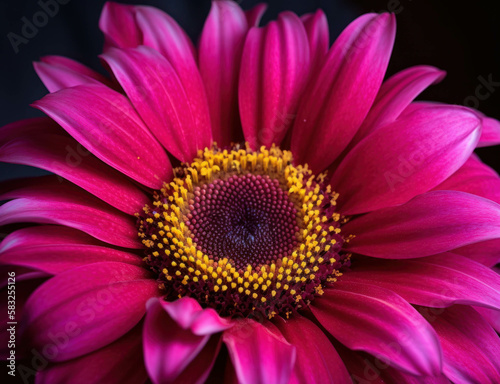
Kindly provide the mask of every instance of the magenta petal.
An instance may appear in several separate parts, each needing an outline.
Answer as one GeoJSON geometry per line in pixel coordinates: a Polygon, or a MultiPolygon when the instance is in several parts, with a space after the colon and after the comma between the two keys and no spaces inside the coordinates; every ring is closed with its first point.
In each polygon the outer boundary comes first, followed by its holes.
{"type": "Polygon", "coordinates": [[[350,145],[352,146],[373,131],[386,124],[393,122],[400,114],[414,99],[417,96],[430,85],[441,81],[447,73],[434,67],[426,66],[416,66],[404,70],[394,75],[382,84],[371,109],[350,145]]]}
{"type": "Polygon", "coordinates": [[[320,328],[308,319],[295,313],[289,320],[285,320],[280,317],[276,317],[274,322],[286,340],[296,348],[297,357],[290,383],[299,383],[322,384],[327,383],[350,384],[352,383],[348,372],[342,360],[330,341],[320,328]]]}
{"type": "Polygon", "coordinates": [[[428,256],[444,252],[470,244],[500,237],[500,205],[489,200],[463,192],[453,191],[432,191],[419,196],[400,206],[387,208],[372,212],[355,219],[343,226],[342,231],[347,234],[352,234],[356,236],[347,246],[349,251],[375,257],[391,259],[403,259],[428,256]]]}
{"type": "Polygon", "coordinates": [[[482,307],[473,307],[492,327],[498,333],[500,333],[500,310],[493,309],[482,307]]]}
{"type": "Polygon", "coordinates": [[[477,146],[482,147],[496,145],[500,145],[500,123],[498,120],[484,116],[484,115],[480,114],[482,123],[482,133],[477,146]]]}
{"type": "Polygon", "coordinates": [[[108,166],[92,155],[76,141],[65,134],[40,133],[41,132],[19,132],[18,136],[0,147],[0,161],[37,167],[53,172],[65,178],[118,209],[129,214],[138,213],[148,201],[147,197],[126,177],[114,169],[108,166]]]}
{"type": "Polygon", "coordinates": [[[232,322],[220,317],[215,310],[211,309],[212,308],[203,309],[197,301],[193,299],[185,297],[175,301],[162,303],[163,308],[178,325],[184,329],[190,329],[192,333],[199,336],[208,335],[224,331],[233,326],[232,322]]]}
{"type": "Polygon", "coordinates": [[[108,247],[82,232],[71,228],[55,226],[38,226],[18,230],[7,236],[0,246],[0,264],[5,264],[23,266],[39,270],[54,275],[85,264],[110,261],[127,263],[142,266],[142,260],[140,256],[126,252],[113,249],[108,247]]]}
{"type": "Polygon", "coordinates": [[[472,244],[462,247],[453,250],[453,252],[467,257],[488,267],[492,267],[500,262],[500,239],[494,239],[472,244]]]}
{"type": "Polygon", "coordinates": [[[472,156],[466,161],[464,165],[442,183],[434,188],[436,190],[454,190],[466,192],[480,196],[494,201],[500,204],[500,177],[494,170],[485,164],[473,153],[472,156]]]}
{"type": "Polygon", "coordinates": [[[165,57],[175,71],[187,97],[187,102],[186,109],[192,113],[197,132],[202,143],[209,146],[211,143],[211,124],[207,99],[202,79],[198,69],[195,56],[196,52],[192,43],[186,34],[173,18],[161,11],[152,7],[141,6],[136,8],[137,12],[137,22],[143,33],[143,44],[155,49],[165,57]]]}
{"type": "Polygon", "coordinates": [[[328,21],[325,14],[322,10],[318,10],[314,13],[303,15],[301,18],[307,33],[309,43],[311,58],[311,73],[316,74],[321,69],[329,47],[329,34],[328,21]]]}
{"type": "Polygon", "coordinates": [[[79,142],[99,158],[116,169],[137,181],[151,188],[160,188],[163,182],[169,179],[172,175],[172,169],[167,156],[159,144],[150,133],[125,96],[102,85],[81,85],[71,88],[67,88],[46,96],[33,105],[47,114],[55,120],[79,142]]]}
{"type": "Polygon", "coordinates": [[[200,72],[205,86],[212,122],[213,140],[223,147],[237,140],[235,128],[239,127],[238,102],[238,78],[242,52],[248,26],[245,14],[235,2],[221,1],[213,1],[211,10],[204,26],[199,45],[199,62],[200,72]]]}
{"type": "Polygon", "coordinates": [[[24,321],[24,332],[32,341],[35,348],[48,354],[47,359],[51,361],[65,361],[99,349],[118,339],[129,331],[140,321],[146,310],[146,300],[159,294],[157,283],[145,269],[125,263],[105,262],[87,265],[67,271],[55,276],[37,289],[26,303],[24,321]],[[49,351],[48,345],[56,345],[49,351]]]}
{"type": "Polygon", "coordinates": [[[14,188],[0,196],[0,200],[15,199],[0,206],[0,225],[29,222],[48,224],[58,224],[81,230],[98,239],[117,246],[132,248],[141,248],[143,244],[139,242],[133,217],[118,211],[77,187],[67,183],[58,183],[52,176],[45,178],[38,178],[23,180],[17,183],[9,182],[14,188]],[[15,184],[23,184],[20,182],[28,182],[32,185],[15,189],[15,184]]]}
{"type": "Polygon", "coordinates": [[[311,307],[312,312],[321,324],[333,336],[343,344],[350,349],[365,351],[392,365],[414,374],[435,375],[441,371],[441,350],[437,336],[432,328],[414,308],[399,296],[388,290],[373,285],[345,282],[341,279],[335,283],[334,288],[326,290],[324,295],[317,299],[311,307]]]}
{"type": "Polygon", "coordinates": [[[40,117],[36,118],[32,118],[20,120],[6,125],[0,128],[0,146],[2,146],[10,141],[19,137],[20,136],[25,136],[34,135],[42,133],[47,134],[65,134],[64,130],[51,119],[47,117],[40,117]]]}
{"type": "Polygon", "coordinates": [[[131,384],[144,383],[147,378],[147,373],[144,366],[142,355],[142,324],[140,324],[119,339],[99,350],[84,356],[71,360],[53,365],[43,370],[37,375],[36,384],[70,383],[75,384],[101,383],[112,384],[131,384]]]}
{"type": "Polygon", "coordinates": [[[114,47],[122,48],[131,47],[135,47],[140,44],[142,40],[142,36],[141,32],[137,26],[134,13],[135,7],[133,6],[120,4],[113,2],[106,2],[102,11],[99,22],[99,26],[105,36],[105,48],[114,47]]]}
{"type": "MultiPolygon", "coordinates": [[[[144,329],[144,348],[146,367],[151,378],[154,383],[167,383],[175,381],[206,346],[209,341],[211,334],[219,332],[231,326],[228,322],[223,328],[218,326],[224,322],[212,309],[203,310],[195,300],[188,298],[183,298],[174,302],[167,302],[162,299],[152,299],[148,304],[148,309],[144,329]]],[[[194,376],[206,376],[207,367],[206,363],[208,362],[210,368],[216,356],[212,356],[209,360],[200,365],[192,367],[194,376]]]]}
{"type": "Polygon", "coordinates": [[[364,283],[376,285],[393,291],[410,303],[435,308],[447,307],[454,304],[462,304],[477,305],[500,309],[500,276],[487,267],[456,254],[450,253],[409,260],[383,260],[369,259],[360,263],[351,271],[342,277],[342,281],[353,283],[364,283]]]}
{"type": "Polygon", "coordinates": [[[198,150],[210,146],[210,133],[205,132],[210,127],[198,127],[197,111],[191,109],[191,103],[185,89],[172,66],[161,54],[149,47],[140,46],[134,49],[111,49],[101,56],[108,64],[142,118],[153,134],[167,150],[180,160],[190,162],[196,155],[198,150]]]}
{"type": "Polygon", "coordinates": [[[153,48],[167,58],[175,68],[181,71],[191,70],[192,64],[195,64],[194,57],[196,52],[194,46],[186,33],[170,15],[154,7],[148,6],[136,6],[135,12],[137,24],[143,35],[142,44],[153,48]]]}
{"type": "Polygon", "coordinates": [[[41,62],[35,62],[34,65],[35,70],[42,81],[49,91],[50,92],[55,92],[61,89],[83,84],[98,84],[103,83],[106,85],[110,85],[110,83],[106,78],[82,64],[67,58],[52,56],[44,57],[41,62]]]}
{"type": "Polygon", "coordinates": [[[255,384],[259,383],[274,384],[287,384],[292,374],[296,356],[296,349],[284,339],[278,329],[270,323],[266,321],[265,325],[249,319],[238,320],[235,326],[225,331],[223,335],[223,339],[228,349],[230,357],[236,371],[238,379],[241,384],[255,384]]]}
{"type": "Polygon", "coordinates": [[[395,16],[386,13],[381,15],[369,14],[360,17],[350,24],[337,39],[330,50],[322,69],[305,91],[292,131],[291,148],[297,163],[308,163],[315,172],[321,171],[330,165],[346,147],[355,134],[369,110],[381,85],[392,49],[395,35],[395,16]]]}
{"type": "Polygon", "coordinates": [[[309,72],[310,56],[306,31],[300,19],[294,14],[290,12],[282,12],[277,21],[270,22],[265,28],[253,28],[249,31],[245,44],[242,57],[239,81],[239,108],[245,139],[254,150],[263,145],[270,147],[272,143],[280,144],[293,121],[300,96],[304,87],[309,72]]]}
{"type": "Polygon", "coordinates": [[[265,3],[259,3],[249,10],[245,11],[245,14],[247,21],[249,27],[258,27],[262,17],[267,9],[268,5],[265,3]]]}
{"type": "Polygon", "coordinates": [[[488,323],[472,308],[464,306],[454,306],[444,310],[443,314],[437,315],[429,314],[427,309],[422,308],[421,312],[433,326],[439,337],[443,351],[443,372],[454,384],[485,383],[500,383],[500,340],[498,336],[488,323]]]}
{"type": "Polygon", "coordinates": [[[444,106],[436,106],[432,108],[423,108],[378,129],[353,148],[335,171],[331,181],[332,188],[340,194],[338,201],[339,210],[345,214],[356,214],[404,203],[417,195],[433,188],[459,169],[469,157],[476,145],[480,132],[480,122],[476,116],[460,107],[444,106]]]}

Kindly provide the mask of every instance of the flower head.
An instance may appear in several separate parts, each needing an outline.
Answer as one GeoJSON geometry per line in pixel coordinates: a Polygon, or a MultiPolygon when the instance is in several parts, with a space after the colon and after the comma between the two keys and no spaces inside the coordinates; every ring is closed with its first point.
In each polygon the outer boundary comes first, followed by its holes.
{"type": "Polygon", "coordinates": [[[20,373],[24,379],[35,373],[38,383],[81,382],[154,382],[327,383],[406,382],[500,382],[499,338],[500,278],[494,266],[500,261],[500,178],[472,153],[477,146],[500,144],[500,123],[466,107],[413,101],[422,90],[443,78],[444,72],[429,66],[411,67],[383,81],[395,37],[395,17],[390,14],[366,14],[352,22],[329,48],[328,22],[321,11],[300,17],[283,11],[276,20],[259,27],[265,5],[245,12],[232,1],[214,1],[196,48],[172,17],[152,7],[106,3],[99,23],[107,40],[101,57],[111,75],[107,78],[70,59],[48,55],[34,67],[50,93],[33,105],[49,116],[22,121],[0,128],[0,161],[38,166],[59,175],[12,181],[1,189],[0,225],[18,224],[0,245],[0,262],[15,271],[18,283],[20,334],[20,373]],[[68,150],[81,154],[78,164],[68,161],[68,150]]]}

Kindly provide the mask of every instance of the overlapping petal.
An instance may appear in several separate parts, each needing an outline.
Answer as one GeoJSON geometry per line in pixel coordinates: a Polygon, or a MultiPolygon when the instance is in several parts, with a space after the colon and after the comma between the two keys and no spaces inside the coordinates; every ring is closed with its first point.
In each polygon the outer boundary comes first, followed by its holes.
{"type": "Polygon", "coordinates": [[[0,161],[11,163],[33,166],[47,170],[67,179],[97,197],[118,209],[129,214],[133,214],[139,211],[147,202],[147,197],[134,183],[119,172],[99,160],[72,138],[66,135],[51,133],[44,133],[40,130],[33,130],[20,131],[16,137],[0,146],[0,161]]]}
{"type": "Polygon", "coordinates": [[[435,332],[425,320],[412,306],[399,296],[389,290],[372,285],[361,283],[346,282],[339,280],[332,289],[326,290],[323,296],[317,299],[311,307],[312,312],[321,324],[330,334],[350,349],[365,351],[392,365],[413,374],[422,375],[435,375],[441,371],[441,349],[435,332]]]}
{"type": "Polygon", "coordinates": [[[134,6],[120,4],[109,1],[105,3],[99,21],[99,26],[105,36],[105,49],[111,47],[125,48],[130,47],[135,47],[142,43],[142,34],[136,23],[135,17],[134,6]]]}
{"type": "Polygon", "coordinates": [[[463,304],[484,306],[500,310],[500,276],[489,268],[457,254],[448,253],[444,254],[409,260],[385,260],[373,259],[361,261],[354,269],[341,278],[344,282],[373,284],[393,291],[411,303],[428,307],[438,308],[447,307],[453,304],[463,304]]]}
{"type": "Polygon", "coordinates": [[[346,147],[360,126],[372,105],[383,79],[391,52],[395,36],[395,16],[386,13],[381,15],[369,14],[360,17],[350,24],[337,39],[330,50],[322,69],[311,82],[304,93],[293,127],[291,142],[291,147],[297,163],[308,163],[315,173],[321,171],[329,166],[346,147]]]}
{"type": "Polygon", "coordinates": [[[318,10],[314,13],[308,14],[302,16],[301,19],[304,24],[308,39],[311,58],[310,73],[315,74],[321,69],[329,47],[329,35],[328,22],[325,14],[322,10],[318,10]]]}
{"type": "Polygon", "coordinates": [[[300,19],[294,14],[290,12],[282,12],[277,21],[273,21],[263,28],[251,28],[246,39],[242,56],[239,83],[239,108],[245,140],[250,144],[251,148],[256,149],[263,145],[270,147],[272,143],[279,144],[282,140],[293,122],[301,93],[305,85],[309,71],[310,58],[308,38],[304,27],[300,19]]]}
{"type": "Polygon", "coordinates": [[[68,183],[59,182],[54,178],[50,176],[45,178],[24,179],[15,183],[11,182],[9,186],[10,190],[0,195],[0,200],[14,199],[0,206],[0,225],[30,222],[45,224],[59,224],[80,230],[102,241],[118,246],[130,248],[142,248],[138,240],[133,218],[127,214],[120,212],[79,188],[68,183]],[[23,183],[30,185],[23,187],[23,183]]]}
{"type": "Polygon", "coordinates": [[[207,378],[220,346],[218,335],[211,340],[212,335],[220,332],[231,327],[231,323],[220,318],[213,309],[203,310],[195,300],[188,298],[183,298],[173,302],[169,302],[162,300],[152,299],[148,304],[148,309],[144,329],[144,351],[146,367],[150,376],[154,383],[180,382],[181,374],[185,381],[188,377],[190,382],[201,383],[207,378]],[[203,359],[196,359],[201,352],[203,359]],[[212,352],[211,356],[206,352],[212,352]],[[203,352],[204,348],[209,350],[203,352]]]}
{"type": "Polygon", "coordinates": [[[125,96],[102,85],[91,84],[67,88],[46,96],[33,104],[56,121],[81,144],[104,162],[137,181],[151,188],[160,188],[164,180],[168,180],[172,175],[172,169],[166,154],[154,137],[150,133],[125,96]]]}
{"type": "Polygon", "coordinates": [[[143,264],[140,256],[111,248],[82,232],[68,227],[54,226],[38,226],[21,229],[10,234],[3,240],[0,246],[0,264],[23,266],[51,274],[57,274],[86,264],[109,261],[127,263],[139,266],[143,264]]]}
{"type": "Polygon", "coordinates": [[[453,191],[432,191],[416,197],[407,203],[396,207],[387,208],[375,211],[355,219],[345,225],[342,230],[345,234],[352,234],[357,236],[348,243],[346,248],[353,252],[380,258],[395,259],[402,259],[429,256],[447,251],[473,243],[500,238],[500,205],[489,200],[463,192],[453,191]]]}
{"type": "Polygon", "coordinates": [[[319,384],[328,383],[349,384],[352,382],[345,366],[337,352],[328,338],[319,327],[305,317],[297,314],[286,321],[279,316],[274,322],[286,340],[296,348],[297,356],[290,383],[304,383],[319,384]]]}
{"type": "Polygon", "coordinates": [[[188,161],[195,157],[198,150],[210,146],[210,139],[211,135],[209,126],[199,126],[198,113],[190,107],[190,97],[172,65],[158,52],[145,46],[141,46],[137,48],[121,49],[110,48],[102,57],[108,64],[134,106],[153,134],[164,147],[177,158],[183,161],[188,161]]]}
{"type": "Polygon", "coordinates": [[[240,126],[238,110],[238,82],[242,51],[249,25],[244,12],[235,2],[221,1],[214,1],[202,32],[199,44],[199,67],[207,95],[209,105],[212,124],[213,140],[223,147],[239,139],[237,130],[240,126]]]}
{"type": "Polygon", "coordinates": [[[109,80],[100,74],[80,63],[65,57],[57,56],[47,56],[42,58],[40,62],[35,62],[34,65],[35,70],[42,81],[49,91],[50,92],[55,92],[61,89],[83,84],[104,84],[108,86],[112,86],[109,80]]]}
{"type": "Polygon", "coordinates": [[[498,336],[488,323],[473,309],[465,306],[454,306],[446,309],[442,314],[435,316],[430,314],[424,309],[419,310],[428,319],[438,334],[443,350],[443,372],[452,382],[458,384],[481,383],[496,383],[500,381],[500,340],[498,336]]]}
{"type": "Polygon", "coordinates": [[[78,357],[99,349],[118,339],[131,330],[142,318],[146,310],[146,300],[159,294],[157,283],[152,279],[150,273],[143,268],[128,264],[113,262],[104,262],[75,268],[55,276],[37,289],[31,296],[26,304],[23,333],[32,341],[33,347],[41,353],[46,354],[49,361],[64,361],[78,357]]]}
{"type": "Polygon", "coordinates": [[[378,129],[353,148],[334,172],[331,182],[332,187],[340,194],[338,201],[339,209],[345,214],[357,214],[404,203],[412,198],[433,188],[450,176],[464,164],[476,146],[480,133],[480,122],[476,115],[457,107],[435,106],[418,110],[392,123],[378,129]]]}
{"type": "Polygon", "coordinates": [[[114,342],[97,351],[78,358],[53,365],[41,371],[37,376],[37,383],[44,384],[64,383],[85,384],[91,383],[124,384],[131,384],[142,383],[147,380],[147,375],[142,358],[142,323],[139,323],[136,327],[114,342]],[[74,372],[78,372],[77,376],[74,372]]]}
{"type": "Polygon", "coordinates": [[[295,347],[287,342],[276,327],[268,322],[262,324],[250,319],[242,319],[223,334],[223,340],[227,347],[237,375],[238,381],[243,384],[255,384],[259,383],[280,384],[284,384],[288,383],[292,373],[296,357],[296,351],[295,347]]]}

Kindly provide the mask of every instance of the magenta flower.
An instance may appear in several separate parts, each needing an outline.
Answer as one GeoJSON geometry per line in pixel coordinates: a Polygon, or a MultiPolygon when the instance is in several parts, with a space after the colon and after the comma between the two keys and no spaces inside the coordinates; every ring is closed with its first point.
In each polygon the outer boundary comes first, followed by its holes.
{"type": "Polygon", "coordinates": [[[383,81],[395,37],[395,18],[389,14],[366,14],[352,22],[329,48],[328,24],[322,11],[300,17],[287,11],[266,26],[258,27],[265,5],[243,12],[235,2],[215,0],[196,48],[171,16],[151,7],[106,3],[99,23],[107,39],[102,59],[112,77],[106,78],[67,57],[46,56],[34,68],[51,93],[33,104],[49,116],[17,122],[0,129],[0,161],[40,167],[59,175],[11,181],[1,188],[0,224],[13,229],[0,246],[2,268],[16,273],[16,315],[19,320],[18,375],[44,383],[227,383],[499,383],[500,379],[500,277],[495,266],[500,260],[500,178],[473,153],[475,147],[500,144],[500,123],[466,107],[412,101],[423,89],[442,79],[445,73],[428,65],[409,68],[383,81]]]}

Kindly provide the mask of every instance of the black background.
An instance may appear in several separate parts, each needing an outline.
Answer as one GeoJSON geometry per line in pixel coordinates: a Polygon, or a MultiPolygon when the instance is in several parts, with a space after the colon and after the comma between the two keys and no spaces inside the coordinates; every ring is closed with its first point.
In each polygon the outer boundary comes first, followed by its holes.
{"type": "MultiPolygon", "coordinates": [[[[495,1],[478,1],[472,2],[417,0],[352,1],[340,0],[282,0],[269,1],[269,8],[263,19],[264,23],[276,17],[279,12],[288,9],[300,14],[322,8],[328,16],[332,41],[351,20],[365,12],[396,11],[398,27],[396,41],[387,76],[413,65],[424,64],[433,65],[448,72],[445,80],[425,91],[418,99],[439,101],[454,104],[463,104],[468,97],[475,95],[475,89],[480,84],[479,77],[500,81],[500,13],[495,6],[495,1]]],[[[47,92],[33,70],[32,63],[44,55],[55,54],[73,58],[103,73],[97,55],[101,53],[104,38],[98,27],[99,16],[105,0],[70,0],[66,5],[59,5],[59,9],[28,43],[19,45],[19,53],[15,53],[7,37],[9,31],[21,35],[22,17],[32,20],[34,14],[41,10],[38,0],[0,0],[0,126],[20,119],[42,115],[39,111],[29,107],[30,103],[44,96],[47,92]]],[[[210,8],[210,0],[163,0],[133,1],[123,0],[122,3],[153,5],[171,14],[196,42],[210,8]]],[[[478,109],[489,116],[500,119],[500,87],[478,103],[478,109]]],[[[1,164],[0,169],[0,180],[45,173],[29,167],[1,164]]],[[[500,172],[500,146],[477,150],[484,161],[500,172]]],[[[239,4],[245,9],[249,9],[260,1],[240,0],[239,4]]]]}

